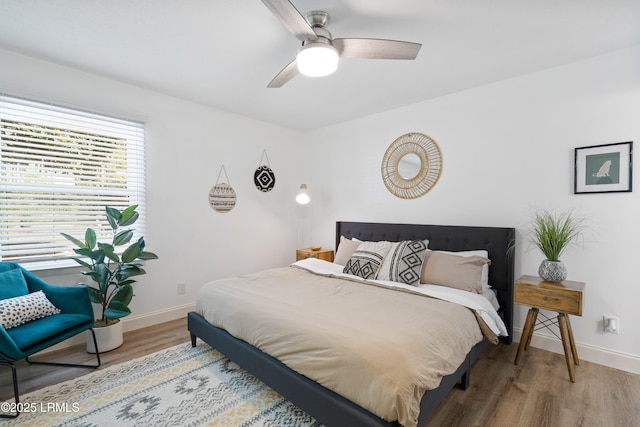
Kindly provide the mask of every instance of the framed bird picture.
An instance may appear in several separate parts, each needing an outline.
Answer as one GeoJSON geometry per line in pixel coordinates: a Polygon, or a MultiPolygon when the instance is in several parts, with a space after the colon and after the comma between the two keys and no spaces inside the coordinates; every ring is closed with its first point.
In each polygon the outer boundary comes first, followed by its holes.
{"type": "Polygon", "coordinates": [[[574,187],[574,194],[620,192],[632,192],[632,161],[633,141],[624,142],[575,148],[574,187]]]}

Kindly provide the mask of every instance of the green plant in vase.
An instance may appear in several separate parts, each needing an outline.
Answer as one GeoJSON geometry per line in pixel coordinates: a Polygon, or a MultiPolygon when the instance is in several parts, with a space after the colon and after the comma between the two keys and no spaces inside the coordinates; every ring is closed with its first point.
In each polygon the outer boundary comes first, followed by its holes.
{"type": "Polygon", "coordinates": [[[83,241],[65,233],[61,234],[78,247],[73,251],[81,257],[72,258],[79,264],[87,268],[82,274],[91,277],[93,285],[82,284],[88,288],[91,301],[101,306],[101,317],[96,320],[95,327],[106,326],[116,323],[121,318],[128,316],[131,312],[129,305],[134,295],[132,285],[137,281],[132,278],[146,273],[139,261],[158,259],[157,255],[151,252],[145,251],[144,236],[131,243],[134,233],[128,227],[135,223],[138,219],[137,205],[132,205],[121,211],[115,208],[109,207],[105,208],[107,219],[111,227],[113,235],[111,242],[107,243],[97,242],[96,232],[91,228],[87,228],[83,241]],[[129,245],[123,250],[118,250],[125,245],[129,245]]]}
{"type": "Polygon", "coordinates": [[[577,240],[582,235],[584,220],[576,216],[570,211],[558,213],[543,209],[534,211],[531,227],[531,243],[539,249],[546,258],[540,265],[538,273],[540,277],[544,280],[552,282],[560,282],[566,279],[567,275],[566,268],[560,258],[567,248],[577,240]]]}

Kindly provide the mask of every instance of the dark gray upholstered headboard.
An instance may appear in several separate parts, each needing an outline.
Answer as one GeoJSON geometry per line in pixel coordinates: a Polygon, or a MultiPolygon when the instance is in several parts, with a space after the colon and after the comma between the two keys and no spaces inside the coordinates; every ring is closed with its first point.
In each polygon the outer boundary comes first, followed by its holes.
{"type": "Polygon", "coordinates": [[[496,290],[501,309],[501,313],[510,336],[502,341],[511,344],[513,332],[513,311],[514,263],[513,256],[509,256],[508,251],[509,246],[515,241],[515,228],[507,228],[462,226],[398,224],[349,222],[336,222],[336,250],[342,235],[348,238],[355,238],[365,241],[393,241],[429,239],[429,249],[455,251],[484,249],[488,251],[491,262],[489,273],[489,284],[496,290]]]}

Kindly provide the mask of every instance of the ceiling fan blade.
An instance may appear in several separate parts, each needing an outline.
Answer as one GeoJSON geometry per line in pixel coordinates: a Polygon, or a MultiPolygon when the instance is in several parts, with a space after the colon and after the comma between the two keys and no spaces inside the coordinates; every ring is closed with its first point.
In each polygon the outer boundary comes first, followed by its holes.
{"type": "Polygon", "coordinates": [[[261,0],[290,32],[295,35],[295,37],[302,41],[311,40],[317,40],[317,36],[313,29],[290,1],[286,0],[261,0]]]}
{"type": "Polygon", "coordinates": [[[355,38],[342,38],[333,40],[333,46],[338,50],[340,57],[349,58],[380,59],[388,59],[411,60],[415,59],[422,45],[419,43],[383,39],[355,38]]]}
{"type": "Polygon", "coordinates": [[[298,74],[297,62],[295,58],[284,68],[277,74],[267,86],[269,88],[279,88],[281,87],[298,74]]]}

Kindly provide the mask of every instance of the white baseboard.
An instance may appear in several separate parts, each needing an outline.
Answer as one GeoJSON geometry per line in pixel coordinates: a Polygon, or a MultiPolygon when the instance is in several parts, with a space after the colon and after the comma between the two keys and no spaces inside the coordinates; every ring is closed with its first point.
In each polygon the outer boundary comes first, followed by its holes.
{"type": "MultiPolygon", "coordinates": [[[[576,341],[576,347],[580,360],[583,360],[621,370],[636,374],[640,374],[640,357],[633,355],[587,344],[582,344],[576,341]]],[[[565,354],[561,342],[556,336],[538,333],[534,333],[531,342],[530,346],[560,354],[565,354]]],[[[523,329],[514,328],[514,344],[519,343],[523,329]]]]}
{"type": "MultiPolygon", "coordinates": [[[[123,325],[123,331],[127,332],[162,323],[186,317],[188,312],[195,310],[195,303],[188,304],[148,313],[136,316],[132,315],[122,319],[123,325]]],[[[79,334],[40,352],[42,354],[57,350],[59,350],[77,345],[83,345],[86,343],[85,334],[79,334]]]]}
{"type": "MultiPolygon", "coordinates": [[[[640,375],[640,357],[634,355],[576,342],[579,359],[640,375]]],[[[127,332],[186,317],[187,313],[195,309],[195,302],[137,316],[130,316],[123,319],[123,330],[127,332]]],[[[535,332],[532,337],[531,346],[560,354],[564,354],[561,342],[554,336],[535,332]]],[[[42,351],[44,353],[86,343],[84,334],[80,334],[42,351]]],[[[519,343],[523,329],[514,328],[514,344],[519,343]]]]}
{"type": "Polygon", "coordinates": [[[123,319],[123,328],[124,332],[131,331],[182,318],[186,317],[189,312],[195,310],[195,303],[190,303],[179,306],[173,307],[169,309],[160,310],[137,316],[130,316],[123,319]]]}

